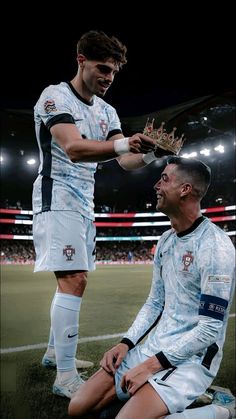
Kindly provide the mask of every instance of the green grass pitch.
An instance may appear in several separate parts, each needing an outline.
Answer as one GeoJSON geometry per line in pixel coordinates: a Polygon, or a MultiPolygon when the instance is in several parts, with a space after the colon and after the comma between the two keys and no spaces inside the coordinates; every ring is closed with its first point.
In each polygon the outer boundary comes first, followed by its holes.
{"type": "MultiPolygon", "coordinates": [[[[56,281],[52,273],[33,273],[33,266],[10,266],[1,266],[1,349],[16,348],[29,345],[34,345],[32,349],[15,351],[1,354],[1,418],[6,419],[20,418],[29,419],[58,419],[67,418],[67,412],[68,400],[54,396],[50,391],[55,378],[55,371],[45,369],[40,365],[41,359],[45,349],[39,346],[47,342],[49,329],[49,311],[52,297],[55,291],[56,281]]],[[[89,274],[89,278],[81,309],[80,322],[80,338],[101,336],[125,332],[130,325],[148,295],[152,273],[152,266],[148,265],[100,265],[95,272],[89,274]]],[[[235,395],[235,317],[231,317],[229,321],[223,359],[219,372],[214,384],[230,388],[235,395]]],[[[88,342],[80,343],[78,347],[78,358],[90,360],[95,363],[95,367],[87,371],[88,376],[98,369],[100,360],[104,351],[119,341],[119,337],[111,339],[104,339],[88,342]]],[[[234,303],[230,313],[236,312],[234,303]]]]}

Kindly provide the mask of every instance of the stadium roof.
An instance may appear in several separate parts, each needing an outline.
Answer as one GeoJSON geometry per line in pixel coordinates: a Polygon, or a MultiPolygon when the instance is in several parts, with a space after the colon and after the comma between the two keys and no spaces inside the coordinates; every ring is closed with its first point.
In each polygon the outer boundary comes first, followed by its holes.
{"type": "Polygon", "coordinates": [[[169,129],[176,125],[179,133],[184,133],[187,139],[186,146],[195,142],[196,140],[209,142],[212,137],[224,139],[231,137],[235,134],[236,96],[236,91],[225,91],[217,94],[200,97],[189,101],[154,112],[136,117],[122,117],[123,127],[132,132],[141,132],[148,118],[150,121],[153,117],[157,126],[164,120],[169,129]]]}
{"type": "MultiPolygon", "coordinates": [[[[235,135],[236,96],[236,90],[228,90],[215,94],[199,97],[188,101],[153,112],[135,116],[125,116],[121,117],[123,132],[127,135],[137,132],[142,132],[147,120],[155,119],[155,125],[159,126],[163,120],[168,131],[176,125],[178,134],[184,133],[186,140],[186,146],[191,145],[197,141],[202,142],[206,141],[209,142],[212,138],[226,140],[235,135]]],[[[3,128],[3,147],[6,146],[14,145],[14,141],[8,142],[8,136],[14,137],[20,123],[20,129],[26,129],[34,130],[33,121],[33,113],[32,109],[6,109],[1,111],[3,128]]],[[[30,146],[34,147],[25,133],[25,139],[21,140],[21,144],[17,141],[21,148],[30,146]]]]}
{"type": "MultiPolygon", "coordinates": [[[[198,158],[202,158],[208,164],[214,168],[215,178],[222,181],[220,185],[221,189],[225,188],[223,181],[223,175],[229,180],[228,185],[229,193],[234,195],[235,177],[235,116],[236,112],[235,91],[226,91],[218,94],[205,96],[147,114],[121,118],[124,135],[130,135],[135,132],[142,132],[148,118],[155,118],[155,125],[159,126],[162,121],[166,122],[167,131],[177,127],[177,135],[184,133],[186,140],[182,150],[188,154],[198,151],[198,158]],[[202,149],[209,149],[213,151],[209,157],[201,156],[202,149]],[[225,153],[220,155],[213,149],[221,145],[225,148],[225,153]]],[[[13,200],[14,196],[23,201],[31,201],[32,184],[36,177],[38,164],[34,167],[26,167],[26,159],[38,159],[38,150],[35,135],[32,109],[5,109],[1,111],[2,141],[2,153],[6,155],[6,162],[2,168],[2,192],[5,197],[9,196],[13,200]]],[[[110,195],[110,200],[129,200],[131,193],[138,195],[146,194],[151,196],[152,186],[159,175],[161,168],[158,164],[141,171],[142,173],[137,178],[139,170],[134,172],[137,174],[131,174],[127,177],[117,163],[113,161],[98,166],[96,186],[96,201],[107,202],[107,195],[110,195]],[[124,190],[124,182],[129,190],[125,197],[124,193],[120,195],[117,191],[124,190]],[[139,190],[136,190],[137,179],[139,183],[139,190]]]]}

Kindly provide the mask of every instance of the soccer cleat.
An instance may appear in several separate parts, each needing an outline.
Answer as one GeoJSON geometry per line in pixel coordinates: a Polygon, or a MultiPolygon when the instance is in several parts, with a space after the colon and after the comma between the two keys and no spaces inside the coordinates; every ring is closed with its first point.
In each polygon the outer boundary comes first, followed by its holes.
{"type": "Polygon", "coordinates": [[[41,362],[41,365],[47,368],[56,368],[56,362],[55,358],[48,357],[47,355],[44,355],[41,362]]]}
{"type": "Polygon", "coordinates": [[[215,390],[215,391],[213,394],[213,399],[212,403],[223,407],[227,409],[228,409],[229,413],[230,414],[229,419],[235,419],[236,417],[236,400],[233,394],[229,391],[222,391],[220,388],[219,390],[215,390]]]}
{"type": "MultiPolygon", "coordinates": [[[[55,357],[49,357],[45,354],[43,357],[41,362],[42,366],[46,367],[47,368],[56,368],[56,361],[55,357]]],[[[89,361],[77,359],[75,359],[75,364],[78,369],[90,368],[94,366],[94,363],[89,361]]]]}
{"type": "Polygon", "coordinates": [[[56,379],[53,385],[53,394],[57,395],[61,397],[66,397],[71,399],[72,395],[78,390],[85,381],[79,376],[81,375],[77,375],[75,378],[67,383],[63,384],[60,384],[57,378],[56,379]]]}
{"type": "Polygon", "coordinates": [[[90,361],[83,360],[77,359],[75,359],[76,368],[79,369],[92,368],[94,365],[94,363],[90,361]]]}

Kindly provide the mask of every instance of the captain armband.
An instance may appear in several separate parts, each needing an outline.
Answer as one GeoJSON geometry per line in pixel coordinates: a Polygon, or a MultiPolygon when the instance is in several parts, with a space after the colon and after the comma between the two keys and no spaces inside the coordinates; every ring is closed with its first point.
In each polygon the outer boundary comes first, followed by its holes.
{"type": "Polygon", "coordinates": [[[219,297],[218,297],[211,295],[206,294],[202,294],[201,296],[199,310],[199,315],[207,316],[210,317],[223,321],[225,312],[227,308],[228,304],[228,301],[219,297]]]}
{"type": "Polygon", "coordinates": [[[119,155],[121,155],[129,152],[130,150],[129,141],[129,137],[124,138],[115,140],[114,141],[114,151],[119,155]]]}

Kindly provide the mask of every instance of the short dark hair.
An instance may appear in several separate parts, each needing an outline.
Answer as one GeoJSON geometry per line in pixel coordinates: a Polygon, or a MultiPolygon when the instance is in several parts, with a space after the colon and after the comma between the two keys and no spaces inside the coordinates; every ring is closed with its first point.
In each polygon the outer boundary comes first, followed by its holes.
{"type": "Polygon", "coordinates": [[[183,157],[175,156],[169,156],[167,159],[167,164],[174,164],[178,166],[178,170],[182,173],[187,175],[186,182],[190,182],[193,186],[193,190],[199,199],[203,198],[207,191],[211,181],[211,168],[201,161],[196,159],[188,159],[183,157]]]}
{"type": "Polygon", "coordinates": [[[102,31],[91,30],[91,31],[84,33],[79,40],[77,44],[77,54],[82,54],[89,60],[98,60],[105,61],[106,59],[113,58],[121,68],[127,61],[126,57],[127,47],[121,43],[116,37],[112,36],[110,37],[102,31]]]}

